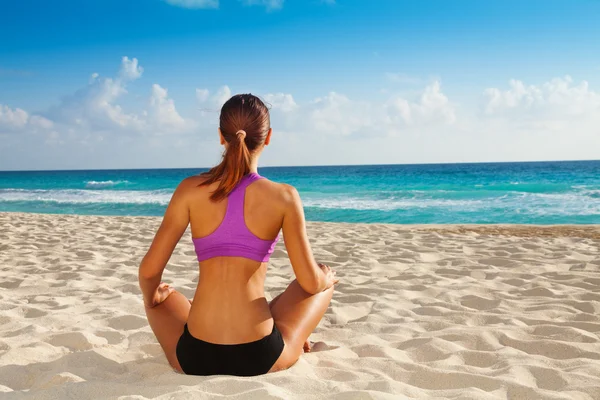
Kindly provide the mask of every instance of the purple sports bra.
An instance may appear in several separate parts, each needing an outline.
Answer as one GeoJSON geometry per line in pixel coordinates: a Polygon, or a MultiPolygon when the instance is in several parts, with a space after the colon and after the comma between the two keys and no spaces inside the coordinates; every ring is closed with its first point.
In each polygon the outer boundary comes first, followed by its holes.
{"type": "Polygon", "coordinates": [[[279,235],[273,240],[263,240],[253,234],[246,225],[244,217],[244,210],[245,188],[255,181],[264,178],[253,172],[245,175],[242,179],[228,196],[228,202],[225,217],[217,229],[207,236],[192,239],[199,262],[215,257],[225,256],[232,257],[242,257],[267,263],[279,239],[279,235]]]}

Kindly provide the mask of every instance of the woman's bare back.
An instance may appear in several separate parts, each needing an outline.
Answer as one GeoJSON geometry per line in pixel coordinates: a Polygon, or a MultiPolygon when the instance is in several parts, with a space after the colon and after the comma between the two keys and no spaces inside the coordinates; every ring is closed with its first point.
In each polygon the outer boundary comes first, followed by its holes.
{"type": "MultiPolygon", "coordinates": [[[[273,320],[264,291],[264,282],[268,264],[242,257],[215,257],[199,263],[200,275],[188,321],[188,329],[192,335],[207,342],[219,344],[237,344],[255,341],[269,334],[273,326],[273,320]]],[[[284,208],[281,201],[282,185],[263,179],[251,183],[246,189],[244,203],[244,220],[248,229],[257,237],[266,240],[271,240],[277,237],[282,226],[284,208]]],[[[189,178],[189,209],[192,238],[206,237],[215,231],[221,224],[225,217],[228,201],[214,202],[208,198],[217,185],[199,186],[203,179],[201,176],[189,178]]]]}

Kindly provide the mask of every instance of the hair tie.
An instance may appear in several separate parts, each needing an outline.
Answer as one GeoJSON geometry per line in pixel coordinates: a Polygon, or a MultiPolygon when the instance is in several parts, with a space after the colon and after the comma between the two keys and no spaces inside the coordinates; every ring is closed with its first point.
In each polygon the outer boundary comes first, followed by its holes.
{"type": "Polygon", "coordinates": [[[241,129],[236,132],[236,135],[241,135],[243,140],[244,138],[245,140],[246,135],[247,135],[245,130],[244,130],[241,129]]]}

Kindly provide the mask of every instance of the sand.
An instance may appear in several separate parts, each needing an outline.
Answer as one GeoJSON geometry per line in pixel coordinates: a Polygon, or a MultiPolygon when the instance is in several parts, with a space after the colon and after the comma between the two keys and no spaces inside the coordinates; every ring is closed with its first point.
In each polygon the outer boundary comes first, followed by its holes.
{"type": "MultiPolygon", "coordinates": [[[[172,372],[146,321],[137,281],[137,268],[160,221],[157,217],[101,217],[0,213],[0,399],[198,399],[226,397],[236,399],[507,399],[600,399],[600,227],[420,226],[313,223],[307,224],[317,260],[332,265],[341,279],[330,308],[312,337],[315,349],[287,371],[252,378],[186,376],[172,372]]],[[[197,269],[189,232],[177,247],[163,278],[191,299],[197,280],[197,269]]],[[[273,256],[266,284],[267,297],[273,298],[292,280],[292,270],[281,242],[273,256]]]]}

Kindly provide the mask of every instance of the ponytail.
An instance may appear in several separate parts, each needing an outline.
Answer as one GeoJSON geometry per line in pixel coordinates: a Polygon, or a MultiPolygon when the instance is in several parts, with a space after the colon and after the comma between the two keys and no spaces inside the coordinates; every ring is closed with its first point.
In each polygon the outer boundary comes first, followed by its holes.
{"type": "Polygon", "coordinates": [[[259,98],[250,94],[234,95],[222,106],[220,118],[220,132],[227,145],[222,160],[219,164],[202,175],[208,178],[199,185],[203,186],[218,182],[218,188],[211,194],[210,199],[216,202],[226,198],[246,174],[250,173],[251,154],[263,145],[270,129],[270,121],[268,109],[259,98]]]}
{"type": "Polygon", "coordinates": [[[220,201],[227,197],[244,176],[250,172],[250,152],[245,142],[246,134],[245,130],[239,130],[234,137],[228,144],[227,148],[224,153],[221,163],[205,174],[210,178],[201,184],[206,186],[219,180],[219,185],[215,191],[211,194],[210,199],[213,201],[220,201]]]}

